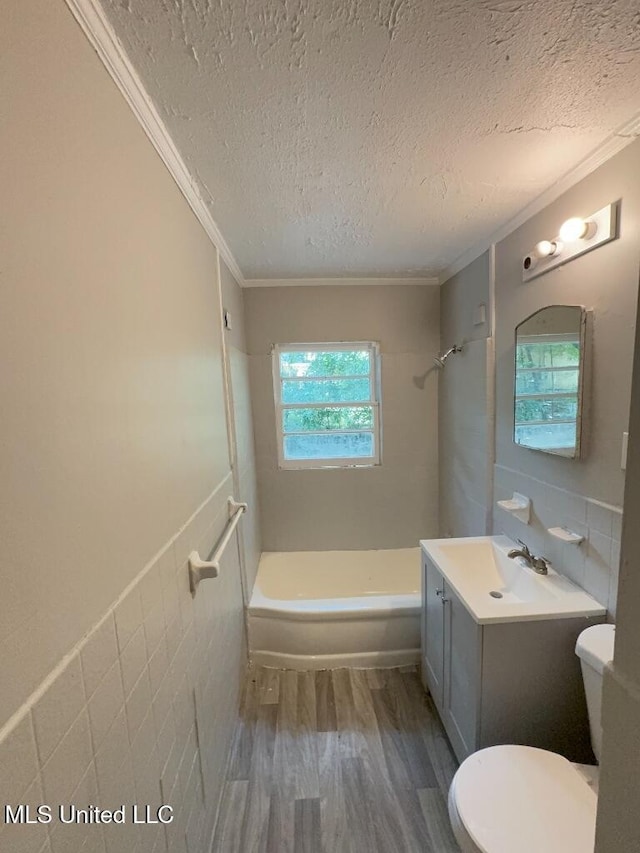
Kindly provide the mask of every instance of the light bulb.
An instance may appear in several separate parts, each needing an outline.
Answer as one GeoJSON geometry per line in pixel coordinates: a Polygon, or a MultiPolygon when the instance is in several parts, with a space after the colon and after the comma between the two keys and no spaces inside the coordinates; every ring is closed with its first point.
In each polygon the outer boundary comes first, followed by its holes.
{"type": "Polygon", "coordinates": [[[552,256],[559,252],[559,246],[557,242],[546,240],[542,240],[536,244],[534,251],[537,257],[541,259],[547,257],[552,256]]]}
{"type": "Polygon", "coordinates": [[[573,242],[586,237],[590,229],[594,224],[586,221],[578,217],[573,217],[564,222],[560,228],[559,235],[562,240],[568,242],[573,242]]]}

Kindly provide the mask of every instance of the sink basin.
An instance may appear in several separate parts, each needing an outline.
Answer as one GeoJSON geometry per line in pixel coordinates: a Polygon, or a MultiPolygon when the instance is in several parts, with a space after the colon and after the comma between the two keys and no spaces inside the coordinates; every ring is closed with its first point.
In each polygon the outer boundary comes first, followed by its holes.
{"type": "Polygon", "coordinates": [[[481,624],[554,618],[605,615],[606,609],[574,583],[550,567],[547,576],[536,574],[521,558],[509,559],[508,551],[520,547],[505,535],[451,539],[426,540],[421,542],[422,549],[440,571],[477,622],[481,624]]]}

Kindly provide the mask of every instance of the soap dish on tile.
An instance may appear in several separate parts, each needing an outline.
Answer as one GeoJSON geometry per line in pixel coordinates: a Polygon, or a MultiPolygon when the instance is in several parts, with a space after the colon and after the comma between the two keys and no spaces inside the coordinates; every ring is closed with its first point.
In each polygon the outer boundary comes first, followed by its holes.
{"type": "Polygon", "coordinates": [[[555,538],[565,543],[578,545],[584,541],[585,537],[565,527],[553,527],[548,529],[548,533],[555,538]]]}
{"type": "Polygon", "coordinates": [[[526,496],[514,491],[512,499],[497,501],[497,505],[504,510],[512,514],[525,524],[529,524],[530,520],[531,506],[531,500],[526,496]]]}

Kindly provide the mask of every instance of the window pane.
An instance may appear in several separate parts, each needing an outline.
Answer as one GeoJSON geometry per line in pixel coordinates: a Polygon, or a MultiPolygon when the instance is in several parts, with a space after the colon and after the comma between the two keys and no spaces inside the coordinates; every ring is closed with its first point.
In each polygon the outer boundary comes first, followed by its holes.
{"type": "Polygon", "coordinates": [[[574,450],[576,443],[576,422],[569,423],[532,425],[517,425],[515,429],[515,442],[536,449],[561,449],[568,448],[574,450]]]}
{"type": "Polygon", "coordinates": [[[516,399],[515,413],[516,423],[544,420],[549,420],[553,418],[552,401],[548,399],[541,400],[537,399],[530,400],[526,399],[516,399]]]}
{"type": "Polygon", "coordinates": [[[552,391],[553,385],[552,372],[541,370],[542,371],[535,370],[526,372],[516,371],[516,395],[529,394],[548,393],[552,391]]]}
{"type": "Polygon", "coordinates": [[[580,346],[578,341],[564,341],[560,342],[543,342],[521,343],[516,346],[516,368],[558,367],[579,366],[580,356],[580,346]]]}
{"type": "Polygon", "coordinates": [[[553,390],[561,392],[578,392],[579,373],[578,368],[574,370],[562,370],[553,373],[553,390]]]}
{"type": "Polygon", "coordinates": [[[562,343],[556,343],[551,346],[551,354],[552,360],[551,362],[554,367],[579,366],[580,360],[580,346],[578,342],[564,342],[562,343]]]}
{"type": "Polygon", "coordinates": [[[518,344],[516,350],[516,368],[530,368],[543,367],[550,363],[550,358],[547,360],[546,346],[538,343],[533,343],[529,344],[518,344]]]}
{"type": "Polygon", "coordinates": [[[575,419],[577,415],[577,398],[568,398],[554,399],[550,397],[545,399],[516,399],[515,413],[516,423],[525,423],[530,421],[575,419]]]}
{"type": "Polygon", "coordinates": [[[332,459],[347,458],[351,459],[370,458],[374,455],[374,433],[366,432],[360,433],[330,433],[323,435],[289,435],[284,437],[284,459],[289,460],[318,459],[332,459]]]}
{"type": "Polygon", "coordinates": [[[552,401],[553,413],[553,419],[577,419],[577,407],[578,403],[577,398],[565,398],[552,401]]]}
{"type": "Polygon", "coordinates": [[[371,429],[374,424],[373,408],[369,407],[343,407],[339,408],[332,408],[288,409],[283,412],[283,432],[331,430],[342,430],[371,429]]]}
{"type": "Polygon", "coordinates": [[[323,403],[354,402],[369,401],[371,397],[369,378],[357,379],[312,380],[308,381],[284,380],[282,384],[282,403],[323,403]]]}
{"type": "Polygon", "coordinates": [[[544,394],[558,392],[578,392],[578,386],[579,372],[577,368],[565,370],[546,370],[516,371],[516,394],[544,394]]]}
{"type": "Polygon", "coordinates": [[[316,376],[320,377],[353,375],[358,376],[367,376],[371,371],[370,350],[354,350],[344,351],[338,350],[336,351],[284,352],[280,354],[280,374],[283,378],[290,377],[316,376]]]}

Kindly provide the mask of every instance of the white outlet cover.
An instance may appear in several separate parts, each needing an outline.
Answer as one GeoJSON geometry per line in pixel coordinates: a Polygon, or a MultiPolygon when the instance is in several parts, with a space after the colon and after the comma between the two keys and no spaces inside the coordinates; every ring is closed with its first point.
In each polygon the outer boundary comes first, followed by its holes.
{"type": "Polygon", "coordinates": [[[486,303],[479,303],[476,307],[474,311],[474,325],[481,325],[485,324],[486,320],[486,303]]]}

